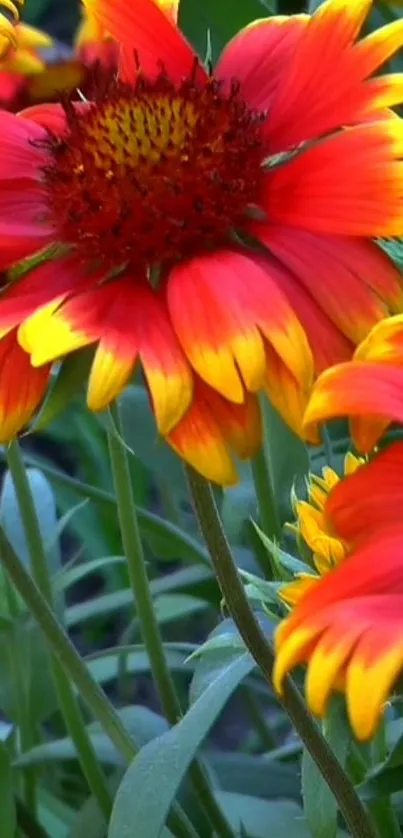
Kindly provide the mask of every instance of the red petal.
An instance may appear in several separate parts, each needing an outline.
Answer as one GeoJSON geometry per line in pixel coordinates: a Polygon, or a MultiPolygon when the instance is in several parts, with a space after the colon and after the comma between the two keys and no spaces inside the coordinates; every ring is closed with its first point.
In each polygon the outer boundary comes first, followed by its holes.
{"type": "MultiPolygon", "coordinates": [[[[194,52],[172,20],[165,14],[154,0],[137,0],[131,4],[123,0],[87,0],[88,9],[104,30],[122,46],[125,76],[136,68],[135,56],[137,55],[142,71],[148,76],[158,74],[163,66],[166,73],[174,82],[190,76],[194,66],[196,57],[194,52]]],[[[199,64],[199,73],[203,79],[207,76],[199,64]]]]}
{"type": "Polygon", "coordinates": [[[312,372],[312,359],[305,335],[287,300],[273,271],[266,270],[262,265],[245,254],[234,250],[218,252],[199,257],[179,265],[172,270],[167,283],[168,305],[175,330],[190,362],[205,381],[232,401],[240,403],[243,399],[244,386],[253,391],[263,386],[266,365],[262,336],[272,344],[278,354],[298,379],[311,382],[312,372]]]}
{"type": "Polygon", "coordinates": [[[295,42],[291,60],[286,61],[283,72],[279,75],[276,93],[270,103],[270,116],[267,126],[267,135],[272,153],[298,145],[302,141],[321,136],[341,126],[357,122],[370,112],[388,103],[366,79],[403,43],[402,27],[385,27],[378,30],[376,45],[367,39],[354,47],[354,43],[372,4],[370,0],[347,3],[342,0],[321,3],[308,24],[301,29],[301,35],[295,42]]]}
{"type": "Polygon", "coordinates": [[[12,283],[0,296],[0,332],[11,328],[21,323],[37,309],[45,305],[55,299],[62,300],[82,282],[82,276],[78,261],[72,258],[65,258],[46,262],[31,271],[20,279],[12,283]]]}
{"type": "MultiPolygon", "coordinates": [[[[318,374],[328,367],[352,358],[354,347],[336,327],[319,306],[315,296],[315,288],[309,293],[301,283],[299,277],[280,265],[276,265],[275,269],[279,279],[279,284],[290,303],[306,333],[314,357],[315,371],[318,374]]],[[[267,258],[267,263],[271,262],[270,254],[267,258]]],[[[268,272],[272,269],[268,266],[268,272]]]]}
{"type": "Polygon", "coordinates": [[[48,157],[47,150],[37,143],[46,137],[46,133],[41,126],[27,119],[22,119],[18,116],[4,111],[0,111],[0,180],[7,180],[17,178],[28,178],[36,180],[40,179],[42,166],[46,164],[48,157]]]}
{"type": "Polygon", "coordinates": [[[196,378],[194,395],[190,407],[178,424],[168,436],[167,441],[176,452],[207,479],[222,485],[231,485],[239,481],[231,453],[232,448],[240,457],[247,458],[255,453],[261,442],[261,429],[259,409],[255,397],[246,394],[245,404],[236,405],[230,403],[200,380],[196,378]]]}
{"type": "Polygon", "coordinates": [[[218,62],[215,72],[216,78],[231,83],[235,78],[240,84],[240,94],[251,108],[265,110],[270,107],[270,101],[281,80],[299,39],[309,20],[307,15],[288,17],[275,16],[254,22],[239,32],[225,48],[218,62]]]}
{"type": "Polygon", "coordinates": [[[370,451],[389,422],[394,421],[403,422],[403,368],[389,364],[360,361],[352,361],[331,368],[321,375],[316,384],[304,418],[304,426],[308,431],[318,423],[338,417],[346,416],[360,419],[359,427],[354,427],[354,439],[358,448],[364,452],[370,451]]]}
{"type": "Polygon", "coordinates": [[[260,223],[253,226],[252,231],[266,246],[294,275],[296,284],[300,283],[312,296],[332,323],[352,342],[356,343],[365,338],[371,328],[389,312],[379,297],[383,297],[388,304],[393,302],[396,309],[403,304],[403,295],[399,273],[390,260],[372,242],[344,237],[321,236],[300,230],[260,223]],[[372,288],[380,295],[373,294],[372,288]]]}
{"type": "Polygon", "coordinates": [[[369,463],[360,467],[356,472],[339,482],[332,491],[326,503],[325,513],[335,533],[350,545],[358,540],[366,540],[376,530],[387,528],[402,521],[403,496],[403,442],[396,442],[379,454],[369,463]]]}
{"type": "Polygon", "coordinates": [[[15,331],[0,339],[0,443],[6,443],[17,435],[30,419],[42,400],[46,390],[49,378],[49,365],[38,370],[31,366],[29,356],[18,346],[15,331]]]}
{"type": "Polygon", "coordinates": [[[374,237],[379,236],[395,236],[403,234],[403,216],[401,208],[403,189],[403,163],[397,160],[403,154],[403,134],[399,120],[383,120],[376,123],[367,123],[330,136],[306,148],[283,164],[272,169],[267,178],[263,203],[268,216],[274,222],[302,228],[316,233],[374,237]]]}

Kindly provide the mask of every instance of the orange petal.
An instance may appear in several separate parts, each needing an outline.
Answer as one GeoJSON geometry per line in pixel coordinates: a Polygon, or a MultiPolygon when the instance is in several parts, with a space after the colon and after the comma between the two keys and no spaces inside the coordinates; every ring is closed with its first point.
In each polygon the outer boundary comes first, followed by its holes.
{"type": "Polygon", "coordinates": [[[319,441],[319,436],[315,428],[311,429],[307,432],[303,429],[302,422],[309,396],[311,390],[304,390],[273,349],[268,344],[266,348],[267,364],[267,374],[265,384],[265,390],[270,401],[288,425],[298,436],[307,438],[314,443],[319,441]]]}
{"type": "Polygon", "coordinates": [[[255,453],[261,441],[261,433],[260,418],[257,403],[253,396],[246,396],[245,404],[237,405],[227,402],[217,392],[196,378],[194,395],[191,405],[182,419],[168,436],[167,440],[173,449],[207,479],[222,485],[233,485],[239,480],[231,452],[231,448],[240,457],[249,457],[255,453]]]}
{"type": "Polygon", "coordinates": [[[29,421],[43,399],[48,384],[50,367],[47,365],[39,370],[32,367],[28,356],[18,345],[15,330],[0,340],[0,443],[5,443],[13,439],[29,421]]]}
{"type": "Polygon", "coordinates": [[[352,428],[357,448],[364,453],[370,451],[389,422],[394,421],[403,422],[403,369],[397,366],[361,361],[352,362],[338,365],[322,373],[315,386],[304,417],[304,430],[309,433],[321,422],[334,418],[345,416],[360,420],[358,427],[352,428]]]}

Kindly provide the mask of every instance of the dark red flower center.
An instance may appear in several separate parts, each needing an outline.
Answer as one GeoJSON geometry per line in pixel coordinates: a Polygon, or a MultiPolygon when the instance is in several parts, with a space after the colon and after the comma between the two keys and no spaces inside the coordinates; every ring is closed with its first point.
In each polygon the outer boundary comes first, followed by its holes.
{"type": "Polygon", "coordinates": [[[51,139],[51,163],[44,174],[50,213],[62,242],[72,245],[88,259],[100,259],[105,266],[112,268],[127,263],[140,268],[159,263],[171,262],[223,244],[233,229],[241,226],[248,208],[259,203],[264,153],[261,115],[248,110],[234,85],[227,93],[214,79],[209,79],[202,88],[189,79],[177,87],[162,73],[153,83],[139,79],[135,87],[117,82],[98,94],[88,106],[67,107],[67,131],[60,140],[51,139]]]}

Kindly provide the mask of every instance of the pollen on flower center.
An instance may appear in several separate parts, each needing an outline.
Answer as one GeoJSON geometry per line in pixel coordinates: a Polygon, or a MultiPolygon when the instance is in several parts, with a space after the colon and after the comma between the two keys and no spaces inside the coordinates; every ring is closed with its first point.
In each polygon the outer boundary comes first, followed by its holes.
{"type": "Polygon", "coordinates": [[[264,152],[262,133],[262,116],[248,110],[234,86],[226,93],[215,80],[209,79],[202,88],[190,79],[175,87],[162,72],[156,81],[148,82],[140,77],[135,87],[115,82],[97,94],[89,105],[67,107],[67,131],[61,139],[50,138],[51,162],[44,173],[49,211],[62,242],[73,246],[87,258],[98,258],[109,268],[128,262],[141,267],[179,259],[224,243],[232,229],[240,225],[249,206],[259,202],[264,152]]]}

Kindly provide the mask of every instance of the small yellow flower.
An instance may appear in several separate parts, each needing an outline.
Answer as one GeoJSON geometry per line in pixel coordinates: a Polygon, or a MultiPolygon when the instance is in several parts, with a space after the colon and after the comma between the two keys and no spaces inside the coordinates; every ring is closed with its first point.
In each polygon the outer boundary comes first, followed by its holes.
{"type": "MultiPolygon", "coordinates": [[[[285,585],[279,592],[279,596],[287,605],[294,606],[299,601],[309,588],[315,585],[323,575],[344,559],[347,546],[330,532],[324,512],[324,507],[330,491],[339,481],[340,477],[335,470],[327,466],[322,469],[321,476],[311,474],[308,483],[308,501],[295,499],[293,505],[296,518],[296,522],[287,526],[291,531],[308,546],[312,553],[312,561],[316,572],[299,574],[293,581],[285,585]]],[[[344,476],[352,474],[363,464],[364,460],[348,452],[344,461],[344,476]]]]}

